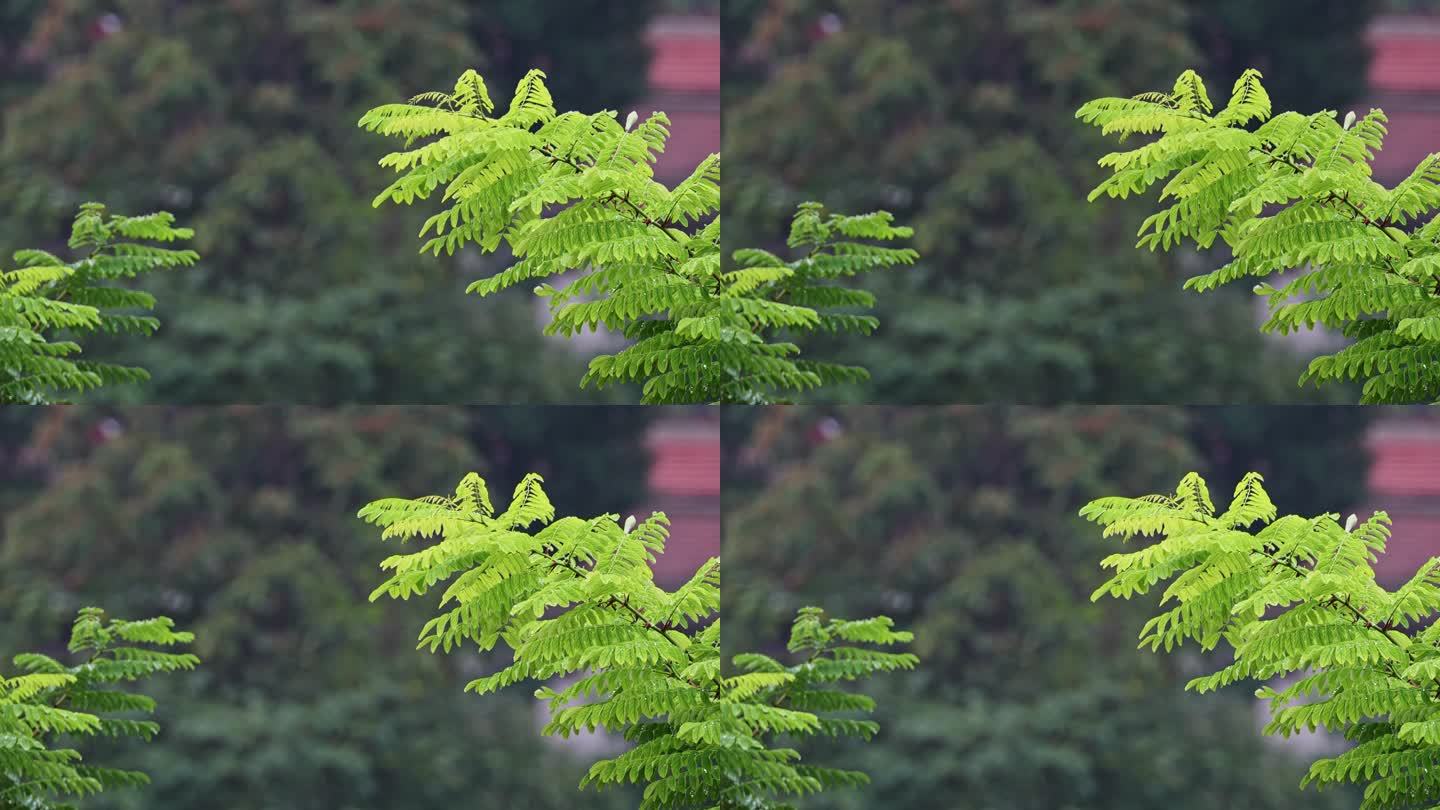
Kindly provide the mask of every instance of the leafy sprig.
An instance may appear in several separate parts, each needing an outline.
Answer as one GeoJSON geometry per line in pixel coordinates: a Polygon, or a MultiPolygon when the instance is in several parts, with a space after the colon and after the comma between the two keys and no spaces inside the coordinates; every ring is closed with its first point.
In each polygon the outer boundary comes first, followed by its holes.
{"type": "Polygon", "coordinates": [[[0,403],[46,404],[58,393],[77,393],[107,385],[149,379],[145,369],[76,358],[82,348],[76,340],[57,338],[56,333],[80,334],[94,332],[152,334],[160,324],[155,317],[129,313],[153,309],[156,300],[150,294],[123,286],[119,283],[153,271],[191,266],[199,259],[195,251],[158,245],[192,238],[192,230],[174,226],[173,216],[165,212],[132,217],[108,214],[103,204],[85,203],[77,213],[67,245],[82,256],[70,262],[39,249],[18,250],[13,257],[19,268],[0,274],[0,403]]]}
{"type": "Polygon", "coordinates": [[[200,662],[193,654],[165,651],[194,641],[191,633],[176,631],[167,617],[137,621],[109,620],[99,608],[81,609],[74,623],[68,649],[84,660],[68,666],[52,657],[37,653],[20,654],[14,659],[22,674],[0,679],[0,808],[22,810],[71,808],[69,801],[111,789],[148,784],[148,777],[142,772],[92,765],[82,760],[80,753],[55,741],[62,737],[130,737],[150,741],[159,731],[158,723],[126,716],[153,713],[156,702],[146,696],[112,687],[163,674],[193,669],[200,662]]]}

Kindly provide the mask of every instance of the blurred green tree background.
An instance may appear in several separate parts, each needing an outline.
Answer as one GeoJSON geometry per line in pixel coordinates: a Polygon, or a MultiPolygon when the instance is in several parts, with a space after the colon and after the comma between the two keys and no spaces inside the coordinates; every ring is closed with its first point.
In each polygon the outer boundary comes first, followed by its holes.
{"type": "Polygon", "coordinates": [[[723,7],[727,249],[778,242],[793,204],[813,198],[845,212],[887,208],[915,229],[922,265],[875,282],[882,328],[871,337],[828,348],[871,368],[873,383],[850,392],[857,400],[887,402],[1268,402],[1351,396],[1294,386],[1298,360],[1257,336],[1250,298],[1242,293],[1205,299],[1181,291],[1181,280],[1204,268],[1134,249],[1134,230],[1143,217],[1124,205],[1104,212],[1084,200],[1100,175],[1092,157],[1105,151],[1072,118],[1078,105],[1091,98],[1169,87],[1178,71],[1192,66],[1226,89],[1245,65],[1261,65],[1279,103],[1332,107],[1352,101],[1364,86],[1368,54],[1362,37],[1377,3],[1211,2],[1192,0],[734,0],[723,7]]]}
{"type": "Polygon", "coordinates": [[[371,209],[370,200],[390,179],[375,163],[389,146],[354,126],[366,108],[450,85],[462,68],[476,67],[504,87],[535,65],[549,70],[558,103],[584,109],[617,108],[644,91],[649,53],[642,37],[658,2],[500,0],[479,4],[450,0],[343,0],[240,0],[222,3],[180,3],[169,0],[10,0],[0,3],[0,196],[7,202],[0,223],[0,255],[61,240],[77,202],[95,199],[124,214],[164,208],[195,229],[203,265],[155,284],[165,329],[150,342],[125,342],[123,356],[151,370],[154,381],[107,394],[150,402],[493,402],[568,401],[597,396],[574,387],[584,363],[538,334],[532,301],[524,293],[484,305],[462,289],[481,272],[461,259],[417,255],[421,212],[371,209]]]}
{"type": "Polygon", "coordinates": [[[879,702],[882,732],[869,746],[846,746],[822,755],[872,774],[874,785],[824,807],[1152,810],[1156,808],[1354,808],[1358,794],[1298,790],[1305,763],[1262,743],[1253,699],[1243,686],[1199,698],[1181,691],[1198,660],[1191,656],[1157,657],[1136,652],[1134,630],[1150,615],[1140,603],[1089,603],[1089,593],[1104,579],[1095,562],[1108,550],[1074,513],[1097,494],[1168,492],[1181,473],[1198,469],[1227,494],[1238,469],[1267,469],[1282,510],[1341,511],[1359,504],[1368,467],[1360,441],[1365,409],[1333,407],[1207,408],[1124,406],[1051,408],[959,405],[925,407],[819,406],[758,410],[727,409],[723,438],[725,457],[725,653],[782,646],[786,619],[799,605],[816,604],[839,616],[884,613],[916,633],[921,670],[870,690],[879,702]]]}
{"type": "Polygon", "coordinates": [[[4,411],[0,439],[0,657],[36,648],[56,653],[76,608],[96,604],[117,615],[167,615],[195,633],[203,666],[191,677],[153,684],[164,732],[148,747],[125,746],[105,754],[111,762],[148,771],[155,783],[144,790],[114,792],[85,803],[96,808],[425,808],[453,806],[572,808],[580,801],[597,808],[635,807],[638,797],[624,791],[575,791],[589,758],[555,750],[540,735],[534,701],[525,690],[483,702],[461,691],[465,682],[502,663],[472,652],[434,656],[414,650],[414,640],[434,604],[372,605],[365,598],[382,579],[378,563],[395,551],[354,513],[373,498],[449,492],[466,471],[478,471],[507,492],[526,471],[539,471],[559,508],[587,515],[631,508],[645,496],[649,463],[642,432],[660,410],[606,406],[567,408],[362,407],[332,410],[267,406],[211,408],[89,406],[4,411]]]}

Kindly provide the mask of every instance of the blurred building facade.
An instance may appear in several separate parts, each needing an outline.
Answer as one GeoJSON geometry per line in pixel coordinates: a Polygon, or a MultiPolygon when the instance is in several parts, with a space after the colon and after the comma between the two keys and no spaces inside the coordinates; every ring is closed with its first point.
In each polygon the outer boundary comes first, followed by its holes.
{"type": "Polygon", "coordinates": [[[646,36],[653,53],[649,73],[649,93],[636,107],[642,118],[654,111],[664,111],[671,122],[671,135],[665,151],[656,164],[656,178],[670,185],[686,178],[699,161],[720,149],[720,25],[718,17],[704,14],[658,16],[646,36]]]}
{"type": "Polygon", "coordinates": [[[719,413],[716,407],[665,408],[666,415],[651,424],[646,441],[652,459],[649,474],[649,498],[634,511],[637,517],[642,518],[655,511],[664,512],[670,521],[670,540],[665,554],[658,559],[655,569],[657,582],[668,589],[686,581],[705,560],[720,553],[721,521],[720,497],[721,493],[719,413]]]}
{"type": "Polygon", "coordinates": [[[1374,161],[1375,179],[1388,186],[1405,178],[1421,159],[1437,150],[1436,136],[1440,133],[1440,15],[1382,15],[1371,25],[1367,38],[1373,54],[1369,70],[1369,95],[1354,106],[1358,115],[1377,107],[1384,110],[1388,119],[1388,131],[1383,148],[1374,161]]]}
{"type": "Polygon", "coordinates": [[[1422,564],[1432,557],[1440,556],[1440,414],[1431,406],[1385,408],[1385,415],[1372,426],[1366,439],[1372,459],[1367,480],[1368,501],[1356,511],[1362,518],[1377,510],[1385,510],[1392,520],[1392,536],[1385,555],[1376,563],[1377,578],[1386,586],[1393,588],[1409,579],[1422,564]]]}

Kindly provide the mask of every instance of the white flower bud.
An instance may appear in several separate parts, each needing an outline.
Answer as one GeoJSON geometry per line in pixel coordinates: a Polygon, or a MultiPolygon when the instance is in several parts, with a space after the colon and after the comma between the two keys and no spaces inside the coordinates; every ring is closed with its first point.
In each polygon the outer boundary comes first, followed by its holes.
{"type": "Polygon", "coordinates": [[[625,124],[625,129],[627,132],[631,130],[638,121],[638,112],[633,110],[628,115],[625,124]]]}
{"type": "Polygon", "coordinates": [[[1351,514],[1347,519],[1345,526],[1345,530],[1347,533],[1353,531],[1358,522],[1358,516],[1355,514],[1351,514]]]}
{"type": "Polygon", "coordinates": [[[1356,120],[1356,114],[1353,110],[1348,112],[1344,120],[1343,129],[1348,130],[1352,127],[1356,120]]]}
{"type": "Polygon", "coordinates": [[[632,515],[627,518],[624,527],[624,532],[627,534],[631,533],[637,524],[636,516],[632,515]]]}

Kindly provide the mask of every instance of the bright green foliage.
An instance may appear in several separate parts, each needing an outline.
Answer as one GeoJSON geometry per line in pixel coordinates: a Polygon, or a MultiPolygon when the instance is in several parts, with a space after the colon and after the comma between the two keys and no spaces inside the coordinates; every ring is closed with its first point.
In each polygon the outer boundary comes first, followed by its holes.
{"type": "Polygon", "coordinates": [[[68,651],[85,656],[83,662],[70,667],[44,654],[29,653],[16,656],[15,663],[23,674],[0,680],[0,807],[4,810],[35,810],[73,807],[64,799],[82,797],[113,788],[148,784],[145,773],[85,764],[77,750],[56,746],[56,737],[131,737],[150,741],[159,730],[159,724],[122,715],[154,712],[155,702],[147,696],[109,688],[116,684],[133,682],[158,674],[193,669],[199,662],[195,655],[155,649],[191,643],[193,634],[175,631],[170,619],[162,617],[141,621],[106,620],[102,610],[85,607],[75,619],[68,651]]]}
{"type": "Polygon", "coordinates": [[[1322,323],[1356,340],[1350,346],[1313,360],[1300,380],[1364,379],[1364,402],[1410,402],[1440,400],[1440,374],[1433,369],[1440,356],[1440,166],[1440,154],[1425,157],[1408,178],[1389,190],[1371,179],[1371,162],[1386,133],[1384,112],[1375,108],[1358,120],[1352,112],[1341,121],[1334,112],[1273,114],[1258,71],[1246,70],[1235,83],[1227,106],[1217,111],[1195,71],[1182,72],[1171,91],[1096,100],[1081,106],[1076,117],[1122,139],[1134,134],[1159,136],[1137,149],[1105,155],[1099,163],[1113,171],[1090,195],[1126,198],[1165,180],[1159,199],[1174,201],[1141,224],[1139,246],[1167,250],[1187,239],[1207,249],[1219,238],[1230,248],[1234,258],[1218,270],[1190,279],[1185,287],[1203,292],[1235,280],[1299,270],[1276,287],[1262,281],[1254,291],[1266,297],[1272,314],[1261,330],[1283,334],[1322,323]]]}
{"type": "Polygon", "coordinates": [[[150,310],[156,302],[152,295],[116,284],[151,271],[193,265],[198,258],[194,251],[165,248],[147,242],[168,243],[193,237],[191,229],[174,227],[174,219],[167,211],[132,218],[107,213],[103,205],[87,202],[76,215],[68,245],[83,256],[68,263],[45,250],[19,250],[13,256],[19,268],[0,274],[0,403],[46,403],[53,392],[82,391],[110,384],[148,379],[144,369],[72,358],[82,349],[74,340],[54,338],[48,334],[60,329],[70,332],[120,332],[150,335],[159,327],[157,318],[124,313],[128,310],[150,310]]]}
{"type": "Polygon", "coordinates": [[[1284,736],[1319,728],[1341,731],[1357,745],[1340,755],[1315,762],[1303,783],[1352,782],[1365,785],[1363,808],[1404,808],[1433,805],[1440,800],[1440,775],[1433,765],[1440,753],[1440,645],[1440,558],[1432,558],[1405,584],[1391,593],[1377,584],[1371,564],[1385,551],[1389,520],[1383,511],[1360,523],[1353,514],[1342,526],[1336,514],[1279,517],[1256,472],[1242,477],[1227,508],[1217,512],[1203,479],[1193,473],[1186,475],[1173,495],[1100,498],[1081,509],[1081,515],[1104,527],[1105,536],[1158,539],[1137,551],[1109,556],[1101,564],[1115,573],[1091,598],[1145,594],[1160,581],[1169,580],[1162,603],[1174,605],[1144,624],[1140,645],[1168,651],[1190,640],[1209,650],[1223,641],[1234,649],[1234,662],[1210,675],[1193,679],[1187,686],[1203,693],[1241,680],[1287,678],[1280,686],[1263,686],[1255,694],[1270,703],[1271,720],[1265,732],[1284,736]]]}
{"type": "Polygon", "coordinates": [[[468,290],[485,296],[536,279],[535,293],[548,300],[552,319],[545,332],[569,336],[602,326],[635,341],[618,353],[594,357],[581,385],[641,381],[647,403],[765,402],[776,392],[798,391],[866,378],[862,368],[795,360],[799,348],[775,333],[814,331],[870,333],[877,325],[873,318],[827,311],[875,304],[869,293],[832,286],[832,281],[869,270],[913,262],[914,253],[859,242],[910,237],[883,212],[856,217],[824,216],[818,205],[807,204],[797,213],[790,244],[809,248],[806,258],[788,263],[763,251],[739,251],[735,269],[721,267],[720,156],[712,153],[672,189],[654,180],[651,165],[667,145],[669,119],[661,112],[620,122],[615,111],[558,113],[539,69],[522,78],[505,112],[499,112],[481,75],[468,69],[449,93],[430,93],[370,110],[359,122],[365,129],[405,139],[407,148],[380,161],[401,174],[374,202],[413,203],[443,186],[442,210],[428,219],[419,234],[430,237],[421,250],[451,253],[471,241],[487,253],[506,245],[516,260],[507,270],[471,284],[468,290]],[[544,280],[580,269],[557,287],[544,280]]]}
{"type": "Polygon", "coordinates": [[[362,518],[384,528],[383,539],[440,538],[421,551],[389,557],[382,565],[391,575],[371,596],[407,599],[448,580],[437,615],[420,632],[420,648],[451,650],[469,641],[485,651],[502,642],[514,653],[511,665],[467,685],[481,695],[525,680],[565,678],[564,686],[542,686],[534,695],[549,704],[551,718],[543,733],[563,736],[599,729],[621,732],[635,745],[622,754],[596,763],[581,784],[645,784],[643,808],[785,808],[784,798],[867,782],[863,773],[801,764],[795,749],[772,745],[776,736],[854,736],[869,740],[878,725],[833,714],[873,710],[873,700],[834,688],[840,682],[916,666],[916,656],[871,649],[911,641],[884,616],[862,621],[825,620],[818,608],[801,609],[793,626],[788,650],[806,657],[791,667],[763,654],[736,655],[737,675],[723,676],[720,664],[720,560],[710,557],[685,584],[670,593],[654,584],[651,565],[666,546],[668,520],[660,512],[641,522],[608,514],[590,520],[556,516],[538,475],[527,475],[515,489],[510,504],[497,514],[484,481],[473,473],[462,479],[453,496],[379,500],[359,511],[362,518]]]}

